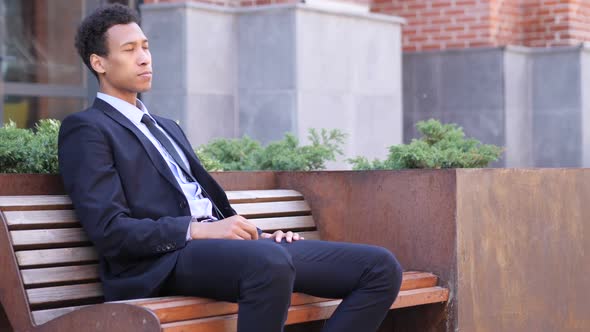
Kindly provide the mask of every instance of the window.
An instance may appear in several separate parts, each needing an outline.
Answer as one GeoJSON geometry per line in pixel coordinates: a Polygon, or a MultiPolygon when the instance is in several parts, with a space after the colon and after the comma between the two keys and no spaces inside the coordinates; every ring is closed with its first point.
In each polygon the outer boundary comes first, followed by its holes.
{"type": "Polygon", "coordinates": [[[4,19],[6,32],[1,44],[3,60],[2,75],[5,82],[18,82],[71,85],[78,86],[83,83],[84,75],[74,44],[75,28],[82,18],[83,8],[83,1],[59,0],[44,1],[26,0],[5,0],[4,19]]]}
{"type": "Polygon", "coordinates": [[[12,119],[20,127],[32,127],[40,119],[49,118],[62,119],[68,114],[79,111],[85,107],[90,95],[92,100],[98,85],[95,80],[80,60],[74,45],[74,39],[77,27],[85,15],[101,4],[117,2],[136,7],[143,1],[133,0],[0,0],[0,125],[12,119]]]}

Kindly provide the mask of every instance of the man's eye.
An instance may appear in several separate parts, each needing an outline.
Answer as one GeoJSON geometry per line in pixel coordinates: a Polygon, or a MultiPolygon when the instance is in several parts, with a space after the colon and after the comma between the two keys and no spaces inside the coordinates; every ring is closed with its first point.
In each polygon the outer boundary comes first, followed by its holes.
{"type": "Polygon", "coordinates": [[[124,52],[129,52],[135,50],[132,48],[128,48],[130,49],[124,49],[124,52]]]}

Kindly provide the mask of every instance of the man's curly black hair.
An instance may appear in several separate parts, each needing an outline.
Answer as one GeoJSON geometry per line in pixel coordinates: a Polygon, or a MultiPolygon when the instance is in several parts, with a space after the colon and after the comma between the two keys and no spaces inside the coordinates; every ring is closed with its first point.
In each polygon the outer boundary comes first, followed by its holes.
{"type": "Polygon", "coordinates": [[[84,63],[98,79],[98,74],[92,67],[90,63],[90,55],[95,54],[100,56],[104,56],[108,55],[108,49],[106,39],[106,31],[114,25],[134,23],[140,24],[140,19],[138,13],[134,10],[126,6],[119,4],[113,4],[106,6],[100,7],[82,21],[78,29],[75,39],[75,46],[84,63]]]}

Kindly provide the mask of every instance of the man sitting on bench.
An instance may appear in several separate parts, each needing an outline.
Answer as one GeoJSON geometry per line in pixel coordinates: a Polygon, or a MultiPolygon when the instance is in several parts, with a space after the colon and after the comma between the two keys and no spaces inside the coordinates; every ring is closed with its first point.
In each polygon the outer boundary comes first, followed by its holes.
{"type": "MultiPolygon", "coordinates": [[[[201,165],[184,133],[175,122],[152,114],[137,97],[137,93],[149,91],[152,81],[152,63],[147,38],[141,30],[137,13],[123,5],[110,5],[98,9],[82,22],[77,33],[75,44],[82,60],[99,81],[100,91],[91,107],[68,117],[63,121],[59,137],[59,162],[64,184],[85,231],[99,252],[101,277],[106,301],[173,295],[198,296],[238,303],[238,331],[282,332],[293,291],[321,297],[344,299],[325,325],[324,331],[376,331],[399,292],[403,270],[392,254],[384,248],[368,245],[307,240],[291,232],[264,233],[232,209],[223,190],[201,165]]],[[[189,58],[199,61],[197,54],[189,58]]]]}

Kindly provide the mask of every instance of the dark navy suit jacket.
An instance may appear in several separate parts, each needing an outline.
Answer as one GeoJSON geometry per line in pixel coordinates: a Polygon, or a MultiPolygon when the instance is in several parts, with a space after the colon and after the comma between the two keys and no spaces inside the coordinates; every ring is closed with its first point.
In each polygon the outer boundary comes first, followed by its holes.
{"type": "MultiPolygon", "coordinates": [[[[67,117],[62,123],[59,136],[59,166],[65,188],[71,198],[77,215],[86,233],[99,252],[101,278],[106,301],[157,296],[162,284],[174,268],[178,255],[178,250],[186,246],[186,236],[191,219],[189,206],[181,189],[163,157],[144,134],[127,118],[107,103],[97,98],[90,108],[67,117]]],[[[203,168],[181,129],[174,121],[153,115],[158,123],[175,141],[187,157],[194,176],[226,218],[235,214],[228,201],[225,192],[203,168]]]]}

